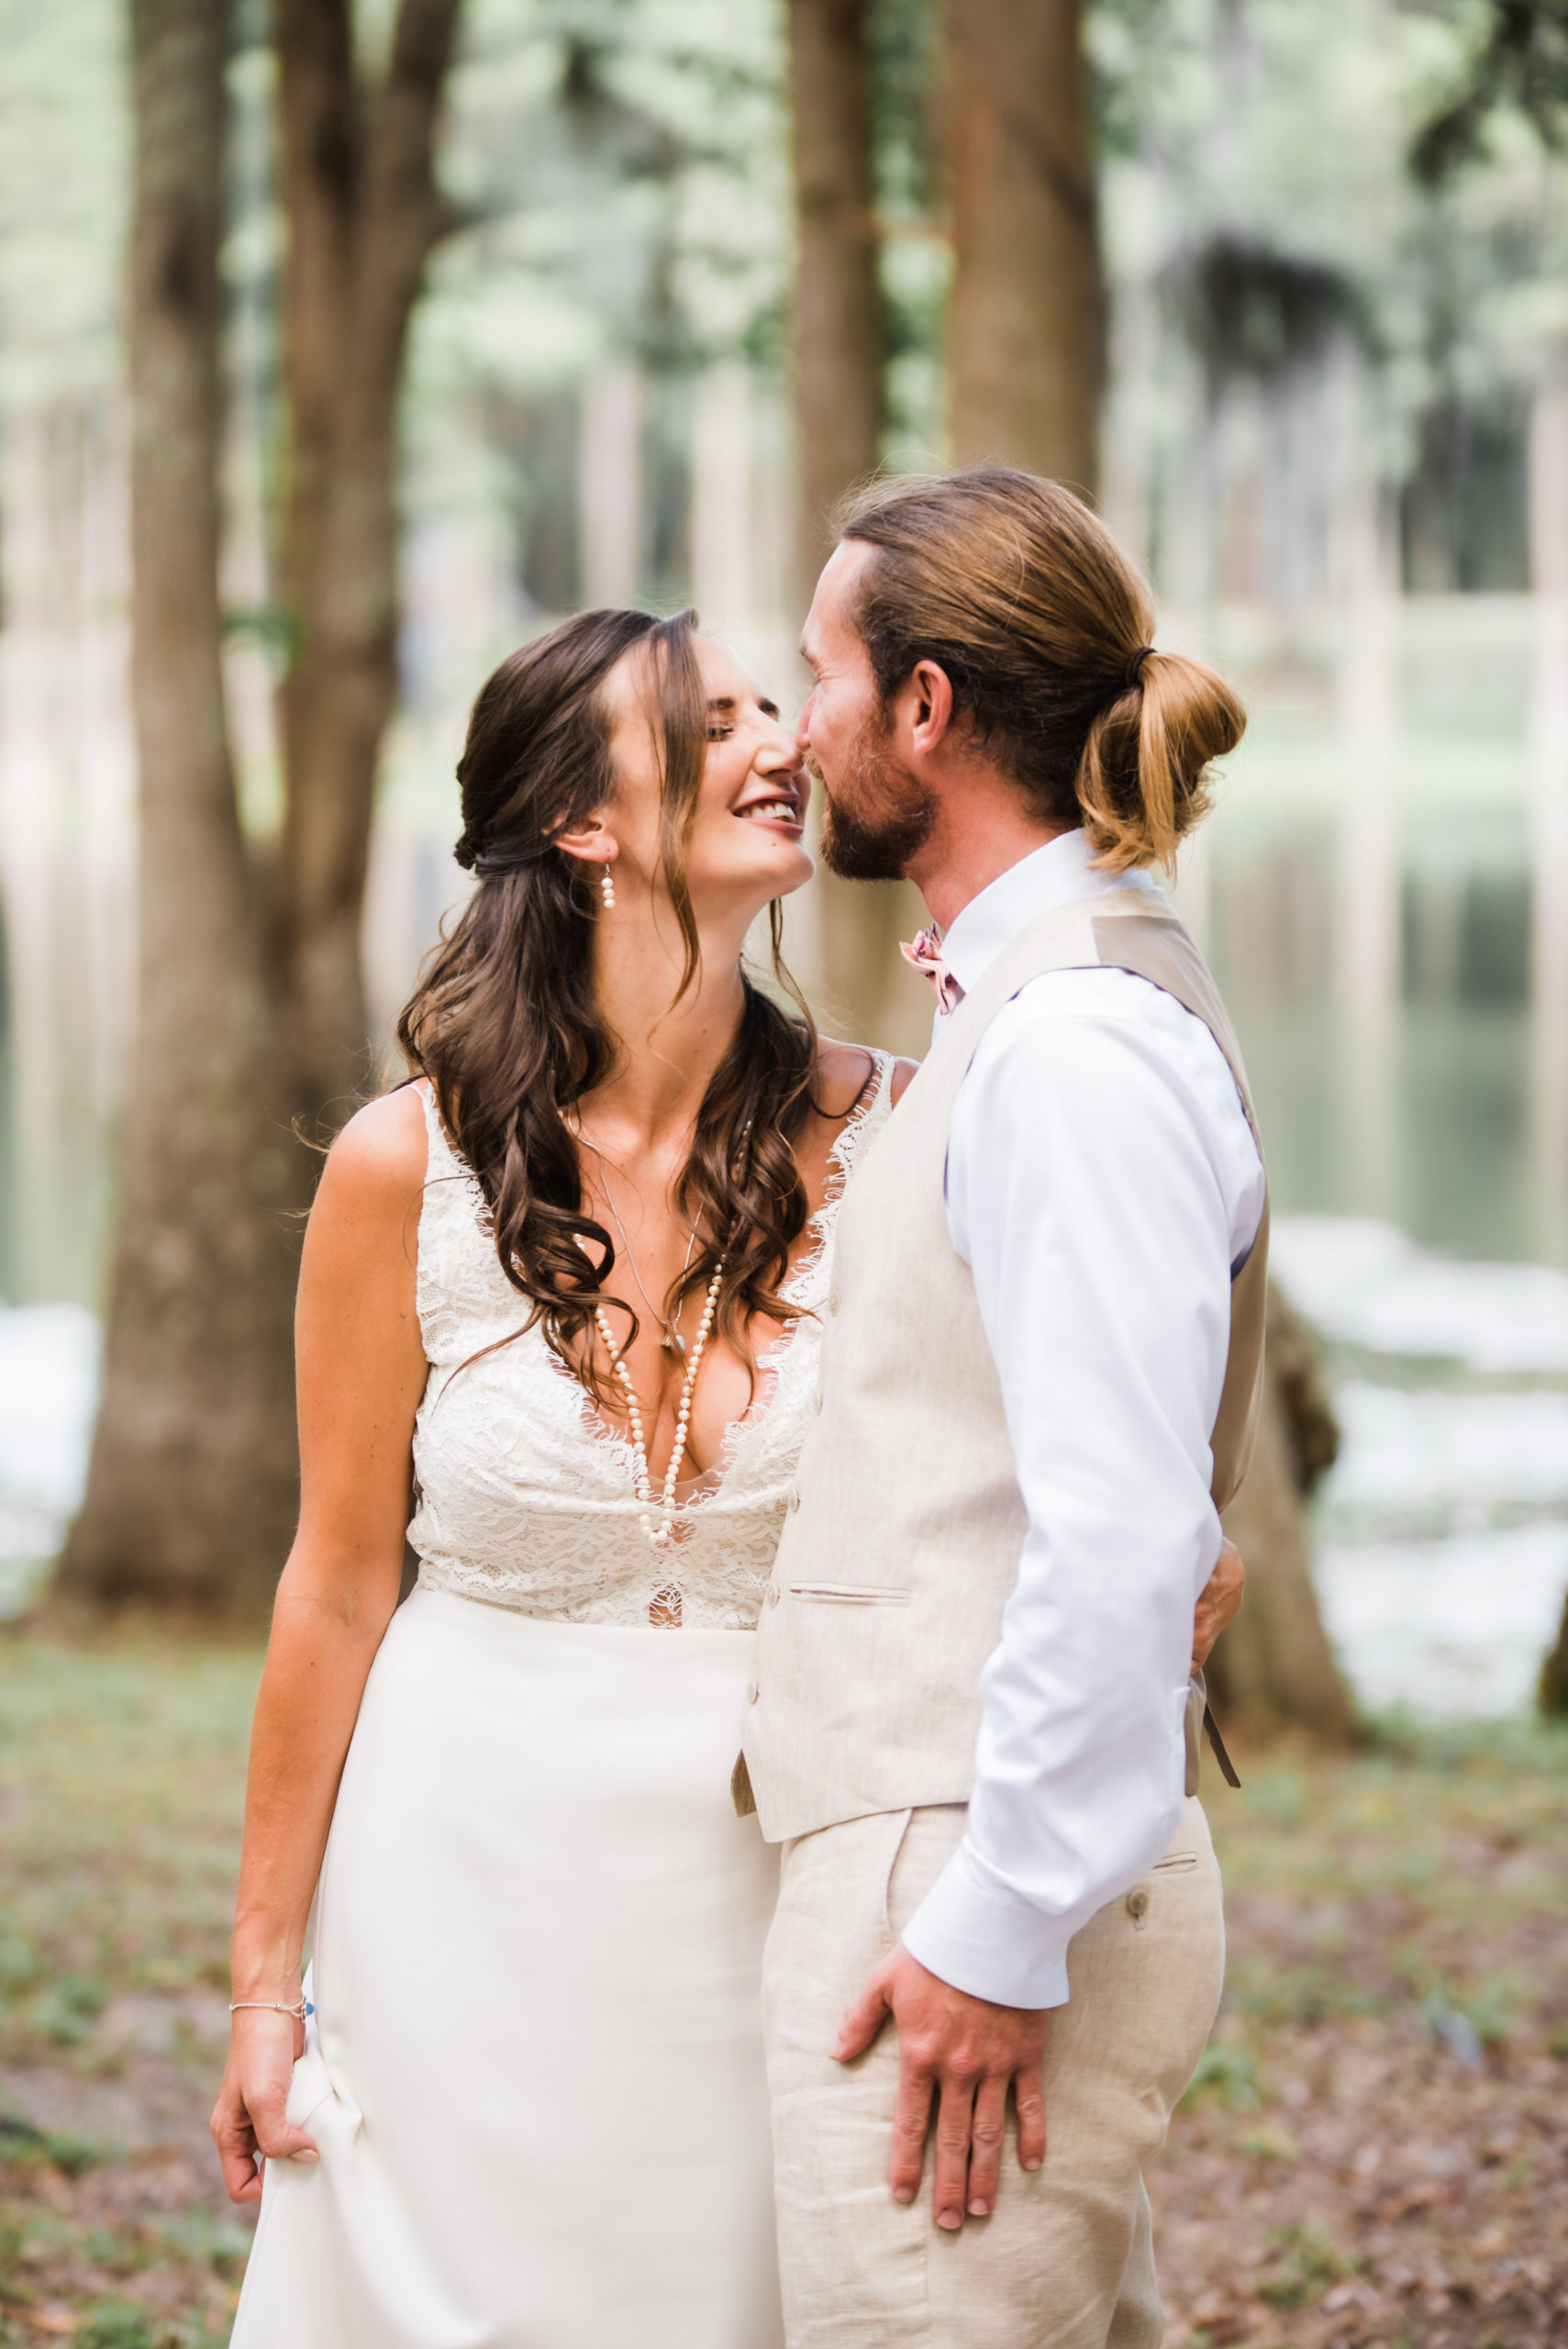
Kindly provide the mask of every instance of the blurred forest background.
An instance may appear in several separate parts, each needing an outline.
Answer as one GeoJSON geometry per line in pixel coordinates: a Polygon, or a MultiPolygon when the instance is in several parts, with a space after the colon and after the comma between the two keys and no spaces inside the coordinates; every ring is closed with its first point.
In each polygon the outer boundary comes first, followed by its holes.
{"type": "MultiPolygon", "coordinates": [[[[25,1607],[82,1498],[103,1310],[113,1300],[95,1454],[60,1589],[260,1619],[291,1526],[288,1297],[314,1161],[288,1131],[326,1134],[383,1068],[395,1010],[458,891],[454,763],[468,701],[500,653],[585,602],[694,603],[786,703],[802,683],[794,644],[833,498],[868,473],[996,455],[1059,474],[1093,495],[1155,583],[1164,640],[1215,659],[1244,690],[1251,723],[1176,893],[1237,1010],[1271,1152],[1284,1284],[1331,1348],[1343,1446],[1321,1497],[1318,1592],[1363,1703],[1493,1713],[1528,1703],[1568,1586],[1568,17],[1554,0],[518,0],[0,1],[0,1608],[25,1607]]],[[[789,909],[791,956],[828,1024],[919,1051],[927,1006],[892,949],[913,913],[900,894],[819,882],[789,909]]],[[[1288,1464],[1309,1484],[1333,1452],[1310,1407],[1288,1464]]],[[[1320,1642],[1295,1711],[1341,1707],[1320,1642]]]]}
{"type": "MultiPolygon", "coordinates": [[[[1248,1608],[1218,1659],[1248,1787],[1214,1818],[1230,1888],[1232,1988],[1158,2199],[1174,2343],[1525,2349],[1568,2325],[1568,1957],[1561,1848],[1563,1735],[1528,1718],[1568,1696],[1568,4],[1554,0],[0,0],[0,1619],[88,1622],[128,1601],[132,1630],[101,1646],[0,1645],[0,2340],[164,2349],[223,2340],[246,2237],[217,2214],[200,2127],[227,1997],[224,1951],[253,1650],[295,1506],[287,1323],[311,1150],[385,1074],[394,1014],[463,882],[453,772],[468,702],[500,654],[588,603],[694,604],[788,707],[803,690],[795,642],[835,496],[868,474],[995,456],[1060,475],[1093,497],[1155,584],[1162,643],[1202,652],[1240,685],[1251,720],[1175,891],[1237,1013],[1269,1146],[1276,1219],[1271,1416],[1234,1527],[1253,1568],[1248,1608]]],[[[790,956],[827,1026],[919,1052],[929,1000],[893,952],[916,915],[905,894],[817,882],[788,908],[790,956]]]]}

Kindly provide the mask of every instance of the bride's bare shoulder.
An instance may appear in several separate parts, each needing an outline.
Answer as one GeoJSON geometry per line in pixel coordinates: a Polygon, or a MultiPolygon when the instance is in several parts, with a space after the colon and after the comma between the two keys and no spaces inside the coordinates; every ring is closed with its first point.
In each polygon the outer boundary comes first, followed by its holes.
{"type": "Polygon", "coordinates": [[[363,1106],[345,1125],[328,1150],[317,1202],[363,1212],[392,1211],[401,1216],[410,1196],[422,1190],[427,1172],[428,1142],[424,1104],[415,1086],[404,1085],[363,1106]]]}
{"type": "MultiPolygon", "coordinates": [[[[830,1118],[843,1118],[856,1106],[871,1080],[875,1065],[873,1056],[865,1047],[822,1037],[817,1044],[818,1096],[825,1111],[830,1118]]],[[[896,1104],[915,1074],[917,1063],[903,1058],[895,1060],[892,1083],[893,1101],[896,1104]]]]}

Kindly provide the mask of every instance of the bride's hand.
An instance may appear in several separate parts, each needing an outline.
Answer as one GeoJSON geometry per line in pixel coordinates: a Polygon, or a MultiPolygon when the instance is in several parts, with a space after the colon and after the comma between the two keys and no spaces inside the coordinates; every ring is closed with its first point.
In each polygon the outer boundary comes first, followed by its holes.
{"type": "Polygon", "coordinates": [[[1194,1618],[1193,1669],[1203,1668],[1218,1639],[1240,1611],[1244,1592],[1245,1569],[1240,1553],[1229,1541],[1224,1541],[1212,1574],[1198,1599],[1194,1618]]]}
{"type": "Polygon", "coordinates": [[[231,2041],[224,2076],[210,2124],[229,2199],[238,2204],[254,2203],[261,2198],[261,2160],[291,2158],[312,2162],[319,2158],[311,2138],[286,2121],[285,2110],[294,2065],[305,2046],[304,2024],[289,2014],[261,2009],[243,2009],[231,2016],[231,2041]]]}

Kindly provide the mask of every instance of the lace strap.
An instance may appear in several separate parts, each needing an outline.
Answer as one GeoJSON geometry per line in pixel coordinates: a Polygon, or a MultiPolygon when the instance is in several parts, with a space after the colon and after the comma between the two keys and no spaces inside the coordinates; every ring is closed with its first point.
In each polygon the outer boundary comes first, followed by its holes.
{"type": "Polygon", "coordinates": [[[433,1085],[429,1078],[422,1076],[415,1080],[413,1088],[419,1097],[422,1103],[428,1144],[427,1182],[434,1175],[447,1174],[454,1171],[454,1156],[440,1116],[433,1085]]]}
{"type": "Polygon", "coordinates": [[[428,1201],[433,1186],[439,1186],[436,1195],[460,1203],[464,1218],[484,1219],[485,1211],[482,1189],[471,1166],[454,1144],[441,1117],[434,1087],[429,1078],[416,1079],[415,1088],[423,1101],[428,1146],[426,1186],[428,1201]]]}
{"type": "Polygon", "coordinates": [[[894,1053],[869,1047],[874,1064],[874,1077],[852,1110],[829,1154],[830,1175],[823,1206],[837,1205],[857,1160],[888,1117],[892,1107],[892,1086],[897,1059],[894,1053]]]}
{"type": "MultiPolygon", "coordinates": [[[[427,1140],[427,1162],[420,1217],[421,1241],[457,1247],[466,1254],[478,1251],[494,1253],[484,1194],[472,1168],[455,1147],[443,1123],[433,1085],[428,1078],[419,1078],[414,1085],[423,1103],[427,1140]]],[[[430,1249],[424,1243],[418,1252],[422,1268],[430,1249]]]]}

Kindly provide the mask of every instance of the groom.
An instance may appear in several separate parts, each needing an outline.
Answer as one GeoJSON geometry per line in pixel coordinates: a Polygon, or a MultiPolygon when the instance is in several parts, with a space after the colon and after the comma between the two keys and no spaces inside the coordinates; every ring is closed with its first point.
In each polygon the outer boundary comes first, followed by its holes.
{"type": "Polygon", "coordinates": [[[1195,1784],[1201,1682],[1188,1688],[1194,1609],[1221,1546],[1218,1510],[1246,1467],[1261,1375],[1267,1195],[1240,1064],[1221,1004],[1189,938],[1146,873],[1203,811],[1205,765],[1240,737],[1241,712],[1212,672],[1153,651],[1144,587],[1091,513],[1054,484],[991,467],[882,489],[860,504],[822,575],[802,642],[816,676],[800,736],[825,789],[824,857],[847,877],[914,879],[941,930],[919,942],[940,1001],[933,1050],[848,1190],[840,1214],[818,1402],[762,1621],[743,1760],[764,1833],[785,1848],[764,1985],[789,2349],[1154,2349],[1162,2331],[1142,2175],[1208,2036],[1224,1966],[1218,1871],[1195,1784]]]}

